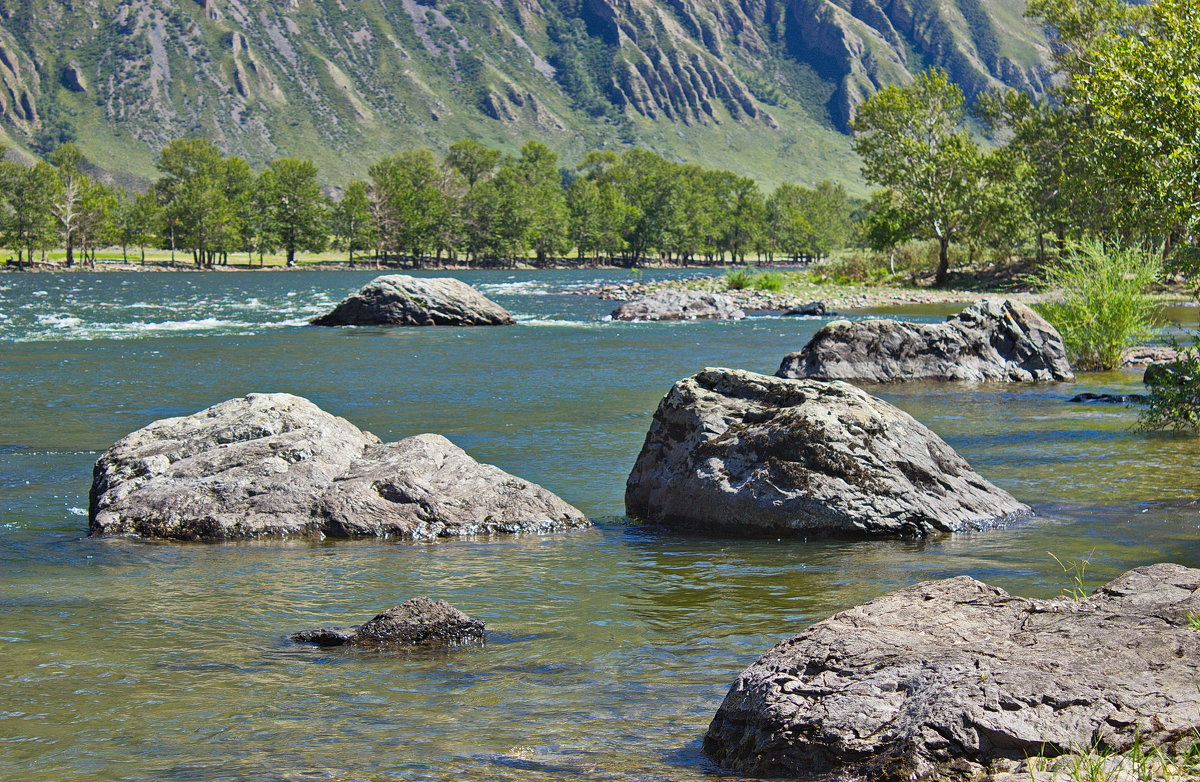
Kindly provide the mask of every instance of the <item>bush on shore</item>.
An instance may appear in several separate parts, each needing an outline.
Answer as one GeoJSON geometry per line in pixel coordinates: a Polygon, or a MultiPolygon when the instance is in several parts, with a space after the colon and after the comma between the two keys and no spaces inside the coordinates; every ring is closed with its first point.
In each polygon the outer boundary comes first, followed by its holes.
{"type": "Polygon", "coordinates": [[[1149,392],[1147,403],[1139,415],[1138,428],[1144,431],[1155,430],[1166,430],[1200,432],[1200,348],[1194,345],[1179,351],[1175,361],[1157,367],[1146,375],[1146,385],[1149,392]]]}
{"type": "Polygon", "coordinates": [[[1156,307],[1145,290],[1161,272],[1161,262],[1157,256],[1136,248],[1113,248],[1093,239],[1071,244],[1063,257],[1044,266],[1035,280],[1043,288],[1062,291],[1062,300],[1041,305],[1040,311],[1061,333],[1074,366],[1081,370],[1109,370],[1120,366],[1122,351],[1150,335],[1156,320],[1156,307]]]}

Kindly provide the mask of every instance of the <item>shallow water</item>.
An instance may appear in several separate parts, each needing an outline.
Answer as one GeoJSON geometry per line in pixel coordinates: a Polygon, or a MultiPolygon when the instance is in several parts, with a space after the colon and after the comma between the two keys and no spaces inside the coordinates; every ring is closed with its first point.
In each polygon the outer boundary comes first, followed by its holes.
{"type": "MultiPolygon", "coordinates": [[[[736,323],[624,324],[604,320],[613,304],[569,293],[590,281],[629,279],[619,272],[458,272],[520,317],[519,326],[496,329],[318,329],[301,324],[369,279],[373,273],[0,275],[0,759],[0,778],[31,780],[137,779],[701,780],[716,772],[698,753],[698,741],[730,682],[770,644],[835,611],[917,580],[969,574],[1022,594],[1050,597],[1071,582],[1047,551],[1068,562],[1087,558],[1090,587],[1132,566],[1167,560],[1199,567],[1196,439],[1130,433],[1134,410],[1066,402],[1079,391],[1137,392],[1141,377],[1133,372],[1085,376],[1076,384],[989,386],[918,384],[871,389],[932,427],[987,477],[1035,507],[1038,516],[1011,528],[925,541],[815,542],[688,537],[630,524],[622,516],[623,485],[658,400],[671,383],[706,366],[731,366],[771,373],[785,353],[799,348],[825,319],[754,318],[736,323]],[[567,534],[418,544],[353,542],[180,545],[86,538],[86,510],[91,464],[110,442],[158,417],[184,414],[251,391],[289,391],[390,440],[426,431],[443,433],[478,458],[545,485],[596,518],[596,528],[567,534]],[[439,597],[486,621],[494,636],[488,646],[430,658],[296,647],[283,640],[295,628],[360,622],[386,607],[421,593],[439,597]]],[[[936,321],[955,307],[908,309],[905,318],[936,321]]],[[[1171,313],[1194,325],[1195,308],[1171,313]]]]}

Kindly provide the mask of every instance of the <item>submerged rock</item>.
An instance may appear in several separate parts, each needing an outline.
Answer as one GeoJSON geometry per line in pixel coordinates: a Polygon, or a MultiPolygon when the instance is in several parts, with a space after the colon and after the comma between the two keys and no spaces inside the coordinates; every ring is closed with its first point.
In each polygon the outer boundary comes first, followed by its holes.
{"type": "Polygon", "coordinates": [[[778,377],[880,383],[925,380],[981,382],[1010,381],[1070,381],[1073,377],[1060,334],[1042,317],[1021,302],[984,300],[974,304],[940,324],[918,324],[892,320],[834,321],[821,328],[801,351],[785,356],[777,373],[778,377]]]}
{"type": "Polygon", "coordinates": [[[1023,599],[965,576],[916,584],[828,618],[768,651],[743,673],[727,695],[704,738],[704,751],[718,763],[741,774],[847,780],[970,779],[1033,756],[1054,756],[1099,747],[1122,753],[1139,743],[1178,752],[1191,747],[1200,728],[1200,634],[1189,622],[1200,610],[1200,571],[1166,563],[1131,570],[1081,601],[1023,599]]]}
{"type": "Polygon", "coordinates": [[[417,597],[377,615],[363,625],[347,628],[322,628],[294,633],[289,638],[298,643],[313,643],[322,646],[337,646],[346,645],[372,647],[401,646],[460,646],[483,643],[485,639],[485,624],[474,619],[445,602],[424,597],[417,597]]]}
{"type": "Polygon", "coordinates": [[[311,325],[328,326],[465,326],[510,325],[516,322],[507,310],[483,296],[470,286],[456,278],[418,278],[406,275],[385,275],[376,278],[336,306],[332,311],[312,320],[311,325]]]}
{"type": "Polygon", "coordinates": [[[627,514],[645,521],[692,529],[775,535],[912,536],[981,529],[1031,514],[1029,508],[982,478],[938,436],[904,412],[846,383],[790,380],[730,369],[708,369],[675,385],[659,405],[637,461],[627,481],[625,498],[627,514]]]}
{"type": "Polygon", "coordinates": [[[1069,401],[1073,403],[1125,404],[1144,403],[1147,399],[1146,395],[1138,394],[1101,394],[1086,392],[1072,397],[1069,401]]]}
{"type": "Polygon", "coordinates": [[[544,532],[588,525],[582,513],[545,489],[475,460],[440,435],[423,434],[389,444],[301,398],[288,394],[255,394],[227,401],[190,416],[160,420],[121,439],[96,460],[88,515],[93,535],[125,534],[185,540],[206,540],[269,536],[375,535],[416,538],[500,532],[544,532]]]}
{"type": "Polygon", "coordinates": [[[664,321],[741,319],[746,317],[745,312],[729,297],[722,294],[701,291],[674,289],[664,289],[625,303],[613,311],[611,316],[614,320],[631,321],[664,321]]]}

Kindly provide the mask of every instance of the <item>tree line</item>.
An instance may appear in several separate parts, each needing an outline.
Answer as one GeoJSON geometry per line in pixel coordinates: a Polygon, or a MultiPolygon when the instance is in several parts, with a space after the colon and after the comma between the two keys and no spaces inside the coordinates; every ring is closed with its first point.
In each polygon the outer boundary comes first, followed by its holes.
{"type": "Polygon", "coordinates": [[[1059,253],[1069,242],[1091,236],[1111,245],[1153,248],[1178,270],[1200,274],[1200,39],[1200,4],[1192,0],[1159,0],[1145,5],[1115,0],[1030,0],[1026,13],[1045,22],[1050,34],[1057,78],[1043,100],[1018,91],[984,95],[969,110],[962,91],[938,68],[923,73],[910,85],[885,87],[863,104],[853,124],[855,150],[862,156],[865,179],[881,188],[872,196],[864,232],[876,248],[884,249],[913,238],[935,240],[940,250],[935,282],[945,283],[949,272],[949,245],[961,242],[1009,250],[1025,248],[1042,260],[1050,249],[1059,253]],[[991,133],[992,144],[979,143],[972,129],[991,133]]]}
{"type": "Polygon", "coordinates": [[[819,258],[844,245],[852,234],[854,205],[842,187],[825,181],[813,188],[787,183],[766,195],[752,179],[729,172],[676,163],[643,148],[589,152],[575,168],[561,168],[557,155],[538,141],[529,141],[513,156],[469,139],[456,142],[440,157],[428,149],[402,151],[370,165],[367,179],[351,182],[334,200],[323,194],[315,164],[295,158],[275,159],[257,174],[243,158],[224,155],[210,140],[184,139],[168,143],[158,158],[159,177],[145,192],[134,193],[108,186],[89,175],[81,151],[69,142],[32,166],[3,162],[3,242],[26,264],[48,249],[65,248],[67,266],[94,260],[97,248],[119,246],[127,260],[130,248],[155,248],[188,254],[199,268],[229,263],[230,256],[262,261],[264,254],[281,252],[292,266],[298,253],[319,253],[331,245],[354,258],[368,254],[381,261],[417,265],[450,261],[493,267],[531,258],[539,265],[551,264],[574,252],[576,262],[636,265],[650,262],[699,263],[745,262],[746,258],[819,258]]]}

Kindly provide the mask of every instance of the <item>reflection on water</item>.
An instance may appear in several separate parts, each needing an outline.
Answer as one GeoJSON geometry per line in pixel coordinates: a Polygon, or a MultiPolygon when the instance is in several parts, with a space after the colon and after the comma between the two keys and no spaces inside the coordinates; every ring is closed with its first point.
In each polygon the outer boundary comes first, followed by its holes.
{"type": "MultiPolygon", "coordinates": [[[[589,273],[463,274],[523,319],[512,329],[318,329],[284,324],[338,300],[371,274],[9,276],[0,280],[0,399],[0,777],[28,780],[143,779],[702,780],[712,772],[698,752],[698,739],[734,676],[772,643],[831,613],[916,580],[970,574],[1021,594],[1053,596],[1070,581],[1046,552],[1068,561],[1088,557],[1093,585],[1131,566],[1167,559],[1198,566],[1195,439],[1129,432],[1136,412],[1120,406],[1067,404],[1079,391],[1137,392],[1136,372],[1086,376],[1073,385],[995,386],[904,385],[870,389],[929,424],[989,478],[1036,507],[1038,517],[1007,529],[922,541],[790,541],[705,538],[644,528],[621,518],[623,485],[657,401],[673,381],[706,366],[735,366],[769,373],[821,323],[765,317],[736,323],[624,324],[603,321],[612,304],[569,294],[589,273]],[[547,486],[598,519],[597,528],[564,534],[415,544],[275,542],[187,545],[83,538],[91,463],[110,442],[156,418],[190,412],[250,390],[298,393],[388,440],[428,430],[445,434],[476,456],[547,486]],[[440,597],[489,623],[490,644],[432,657],[295,646],[284,640],[296,628],[361,622],[381,609],[421,593],[440,597]],[[128,324],[201,322],[221,321],[193,329],[138,329],[128,324]]],[[[946,308],[928,308],[910,316],[940,320],[946,308]]]]}

